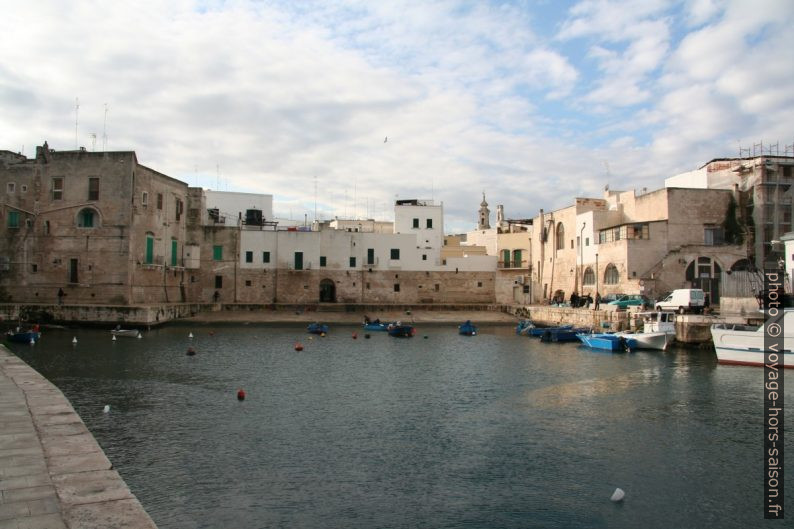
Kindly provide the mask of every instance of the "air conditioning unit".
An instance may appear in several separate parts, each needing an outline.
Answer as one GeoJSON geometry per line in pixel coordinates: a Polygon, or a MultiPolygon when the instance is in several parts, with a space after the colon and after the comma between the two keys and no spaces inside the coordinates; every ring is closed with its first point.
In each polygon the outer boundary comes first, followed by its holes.
{"type": "Polygon", "coordinates": [[[524,276],[522,275],[518,275],[520,276],[516,276],[516,280],[515,280],[517,284],[524,284],[524,276]]]}

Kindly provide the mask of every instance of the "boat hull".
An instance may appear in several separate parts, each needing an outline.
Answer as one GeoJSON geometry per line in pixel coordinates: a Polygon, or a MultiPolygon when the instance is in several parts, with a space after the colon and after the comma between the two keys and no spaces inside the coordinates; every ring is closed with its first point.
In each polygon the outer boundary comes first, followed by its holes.
{"type": "Polygon", "coordinates": [[[623,352],[627,348],[631,350],[636,349],[637,343],[635,339],[624,336],[620,336],[613,334],[577,334],[577,338],[585,345],[591,348],[616,352],[623,352]]]}
{"type": "Polygon", "coordinates": [[[6,340],[10,342],[21,343],[30,343],[32,339],[34,341],[38,341],[40,337],[40,332],[31,331],[29,332],[7,333],[6,336],[6,340]]]}
{"type": "Polygon", "coordinates": [[[328,326],[324,324],[310,324],[307,328],[307,332],[314,334],[320,335],[328,333],[328,326]]]}
{"type": "Polygon", "coordinates": [[[641,349],[664,350],[672,343],[675,341],[675,333],[657,332],[651,332],[649,333],[615,333],[616,335],[634,339],[636,342],[636,347],[641,349]]]}
{"type": "Polygon", "coordinates": [[[386,332],[388,329],[388,324],[384,323],[368,323],[363,325],[364,331],[379,331],[386,332]]]}
{"type": "MultiPolygon", "coordinates": [[[[764,366],[765,355],[764,346],[764,336],[763,329],[752,330],[736,326],[713,325],[711,331],[717,357],[719,364],[734,365],[755,366],[760,367],[764,366]]],[[[794,368],[794,336],[790,335],[794,330],[786,327],[785,330],[782,359],[784,368],[794,368]]]]}
{"type": "Polygon", "coordinates": [[[136,329],[115,329],[110,331],[113,336],[123,337],[127,337],[136,338],[140,335],[140,331],[136,329]]]}
{"type": "Polygon", "coordinates": [[[404,338],[413,337],[415,334],[415,329],[410,326],[403,325],[399,326],[393,326],[388,329],[388,334],[393,337],[404,338]]]}

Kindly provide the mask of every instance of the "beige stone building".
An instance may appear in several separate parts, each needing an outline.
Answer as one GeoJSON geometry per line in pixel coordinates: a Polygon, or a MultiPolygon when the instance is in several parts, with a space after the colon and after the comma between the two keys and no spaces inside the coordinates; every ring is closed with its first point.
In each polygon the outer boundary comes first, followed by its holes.
{"type": "Polygon", "coordinates": [[[139,164],[134,152],[53,151],[45,144],[38,148],[34,159],[0,150],[0,201],[2,209],[0,248],[0,284],[14,301],[53,303],[58,301],[60,289],[64,294],[61,301],[65,303],[127,304],[183,301],[187,299],[183,261],[186,221],[184,213],[188,188],[186,184],[139,164]]]}

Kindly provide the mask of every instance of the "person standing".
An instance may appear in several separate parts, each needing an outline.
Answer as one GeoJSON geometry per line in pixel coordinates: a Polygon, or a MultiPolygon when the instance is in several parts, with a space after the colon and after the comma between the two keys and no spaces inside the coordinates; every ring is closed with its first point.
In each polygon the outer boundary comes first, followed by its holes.
{"type": "Polygon", "coordinates": [[[59,288],[57,295],[58,303],[58,305],[63,305],[63,299],[66,294],[65,293],[62,288],[59,288]]]}
{"type": "Polygon", "coordinates": [[[596,291],[596,295],[594,301],[594,310],[599,310],[600,303],[601,299],[600,293],[596,291]]]}

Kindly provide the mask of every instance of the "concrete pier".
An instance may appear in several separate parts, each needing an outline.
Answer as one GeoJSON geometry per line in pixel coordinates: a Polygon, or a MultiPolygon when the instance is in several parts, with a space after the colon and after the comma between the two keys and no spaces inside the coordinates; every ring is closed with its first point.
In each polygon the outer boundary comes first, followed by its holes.
{"type": "Polygon", "coordinates": [[[156,529],[155,524],[115,470],[96,441],[60,390],[0,344],[0,529],[156,529]]]}

